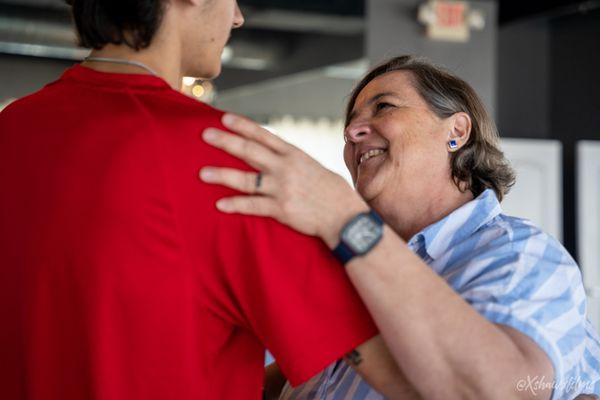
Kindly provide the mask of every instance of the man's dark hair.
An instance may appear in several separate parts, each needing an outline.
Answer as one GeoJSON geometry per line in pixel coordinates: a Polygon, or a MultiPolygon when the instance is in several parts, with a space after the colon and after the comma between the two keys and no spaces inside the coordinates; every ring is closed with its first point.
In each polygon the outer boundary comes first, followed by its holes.
{"type": "Polygon", "coordinates": [[[72,13],[81,46],[89,48],[99,49],[108,44],[125,44],[138,51],[149,46],[161,23],[164,10],[164,0],[65,0],[72,8],[72,13]]]}

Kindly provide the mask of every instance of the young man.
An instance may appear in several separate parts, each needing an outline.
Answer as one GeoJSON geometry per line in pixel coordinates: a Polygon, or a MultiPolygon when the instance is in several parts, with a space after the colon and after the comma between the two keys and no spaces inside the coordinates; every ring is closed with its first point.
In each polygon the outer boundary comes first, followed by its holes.
{"type": "Polygon", "coordinates": [[[341,269],[322,242],[296,233],[272,220],[219,213],[214,206],[216,199],[232,193],[226,189],[198,183],[197,174],[204,164],[250,168],[198,139],[205,127],[221,127],[221,112],[177,93],[183,75],[211,78],[220,73],[220,55],[232,29],[242,25],[243,18],[235,0],[73,0],[73,14],[82,44],[94,49],[89,58],[40,91],[12,104],[0,116],[0,181],[4,190],[0,200],[0,317],[3,325],[0,336],[0,387],[3,399],[259,399],[262,391],[264,350],[268,347],[291,383],[299,384],[356,347],[363,357],[354,366],[369,382],[392,397],[400,374],[377,335],[375,326],[341,269]]]}

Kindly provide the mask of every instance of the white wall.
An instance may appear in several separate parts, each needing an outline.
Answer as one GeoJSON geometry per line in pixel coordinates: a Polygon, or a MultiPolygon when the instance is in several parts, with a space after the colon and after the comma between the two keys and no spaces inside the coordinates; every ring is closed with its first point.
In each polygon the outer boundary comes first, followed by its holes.
{"type": "Polygon", "coordinates": [[[562,147],[560,142],[552,140],[522,139],[502,139],[502,147],[506,156],[515,170],[517,175],[516,183],[502,203],[502,208],[506,214],[528,219],[532,221],[546,232],[562,241],[562,171],[561,167],[562,157],[562,147]]]}
{"type": "Polygon", "coordinates": [[[300,148],[309,154],[327,168],[341,175],[351,184],[351,178],[343,160],[343,149],[344,145],[343,134],[343,122],[340,120],[333,120],[324,118],[319,120],[305,119],[296,119],[290,116],[274,119],[269,121],[267,128],[289,142],[300,148]]]}
{"type": "Polygon", "coordinates": [[[579,141],[577,148],[578,162],[577,166],[578,176],[578,252],[590,307],[588,315],[597,328],[600,329],[600,141],[579,141]]]}

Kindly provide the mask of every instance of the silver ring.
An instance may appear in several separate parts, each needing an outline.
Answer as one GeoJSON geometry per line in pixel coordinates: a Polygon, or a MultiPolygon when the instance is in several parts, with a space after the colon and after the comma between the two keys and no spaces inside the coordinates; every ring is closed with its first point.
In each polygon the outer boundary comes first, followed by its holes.
{"type": "Polygon", "coordinates": [[[263,176],[262,172],[258,172],[257,177],[256,175],[255,186],[255,190],[257,191],[259,190],[262,183],[262,180],[263,176]]]}

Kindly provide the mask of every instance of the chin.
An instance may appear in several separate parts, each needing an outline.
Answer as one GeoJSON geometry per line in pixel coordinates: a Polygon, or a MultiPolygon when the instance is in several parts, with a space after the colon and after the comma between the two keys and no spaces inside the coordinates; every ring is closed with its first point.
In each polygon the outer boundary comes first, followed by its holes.
{"type": "Polygon", "coordinates": [[[372,173],[363,173],[362,176],[359,175],[355,186],[356,190],[364,200],[372,206],[373,202],[379,202],[383,200],[383,198],[389,199],[391,194],[393,197],[396,191],[394,188],[401,183],[401,182],[389,175],[389,171],[379,170],[377,171],[369,171],[372,173]]]}
{"type": "Polygon", "coordinates": [[[372,182],[367,182],[361,183],[359,180],[356,186],[355,185],[356,190],[363,199],[367,202],[368,202],[372,200],[377,196],[378,192],[372,182]]]}
{"type": "Polygon", "coordinates": [[[212,79],[216,78],[221,74],[222,70],[222,68],[220,62],[219,62],[218,66],[211,70],[205,74],[205,79],[209,80],[212,79]]]}
{"type": "Polygon", "coordinates": [[[185,74],[185,76],[192,76],[201,79],[208,80],[216,78],[220,75],[222,69],[221,65],[220,61],[211,65],[205,65],[197,66],[194,70],[190,72],[185,74]]]}

